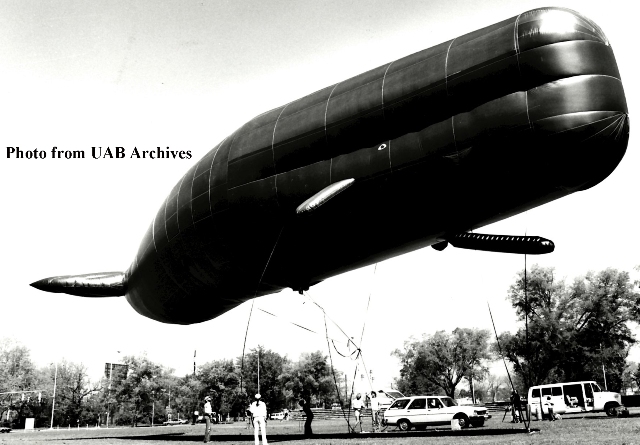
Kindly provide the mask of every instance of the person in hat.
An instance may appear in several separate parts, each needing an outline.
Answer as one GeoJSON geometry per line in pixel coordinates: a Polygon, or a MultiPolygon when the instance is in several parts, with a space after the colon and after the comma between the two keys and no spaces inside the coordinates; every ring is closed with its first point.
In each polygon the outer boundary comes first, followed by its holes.
{"type": "Polygon", "coordinates": [[[206,396],[204,400],[205,401],[204,406],[204,412],[203,416],[205,421],[205,430],[204,443],[208,443],[210,439],[211,423],[212,410],[211,405],[211,396],[206,396]]]}
{"type": "Polygon", "coordinates": [[[302,411],[305,413],[304,436],[309,437],[313,435],[311,426],[314,416],[312,409],[311,411],[310,403],[305,399],[301,399],[298,404],[302,407],[302,411]]]}
{"type": "Polygon", "coordinates": [[[261,399],[261,395],[256,393],[255,397],[256,401],[251,404],[250,409],[251,414],[252,418],[252,422],[254,426],[254,433],[255,445],[259,445],[259,434],[258,430],[260,429],[262,436],[262,443],[265,445],[267,444],[266,433],[266,428],[267,408],[265,403],[261,399]]]}

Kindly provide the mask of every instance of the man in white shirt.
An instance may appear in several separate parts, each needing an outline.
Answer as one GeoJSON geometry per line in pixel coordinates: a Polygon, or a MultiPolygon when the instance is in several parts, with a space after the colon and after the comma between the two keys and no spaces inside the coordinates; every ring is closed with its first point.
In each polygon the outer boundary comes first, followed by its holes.
{"type": "Polygon", "coordinates": [[[356,425],[360,424],[360,430],[362,433],[361,414],[362,410],[364,406],[364,402],[361,398],[361,393],[357,393],[355,401],[354,399],[352,403],[352,408],[353,408],[356,420],[355,424],[353,426],[352,431],[355,432],[355,429],[356,425]]]}
{"type": "Polygon", "coordinates": [[[372,418],[373,430],[376,431],[380,428],[380,410],[379,403],[376,392],[372,390],[370,398],[372,414],[372,418]]]}
{"type": "Polygon", "coordinates": [[[211,397],[206,395],[205,399],[204,410],[204,414],[203,416],[206,424],[205,428],[205,432],[204,443],[208,443],[210,439],[211,423],[212,410],[210,400],[211,402],[211,397]]]}
{"type": "Polygon", "coordinates": [[[251,404],[250,409],[251,414],[254,427],[254,433],[255,445],[259,445],[259,434],[258,430],[260,429],[262,436],[262,443],[265,445],[267,444],[266,433],[266,423],[267,411],[266,404],[260,400],[261,396],[260,394],[256,394],[255,397],[256,401],[251,404]]]}

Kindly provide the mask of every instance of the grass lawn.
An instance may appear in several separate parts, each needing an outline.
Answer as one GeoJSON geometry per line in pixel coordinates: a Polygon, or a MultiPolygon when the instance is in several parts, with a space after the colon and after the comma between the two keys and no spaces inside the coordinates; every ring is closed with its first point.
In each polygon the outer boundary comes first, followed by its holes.
{"type": "MultiPolygon", "coordinates": [[[[458,431],[430,428],[425,431],[405,433],[391,430],[374,434],[369,433],[347,434],[346,422],[337,420],[318,420],[313,422],[314,438],[304,439],[298,421],[270,421],[267,426],[269,443],[353,445],[362,444],[398,445],[431,443],[436,444],[503,444],[508,445],[531,444],[594,444],[640,445],[640,408],[632,408],[630,418],[609,418],[602,414],[568,416],[556,422],[532,422],[531,427],[535,432],[528,434],[521,424],[501,423],[502,415],[496,415],[482,427],[458,431]]],[[[134,445],[203,443],[204,424],[166,427],[131,428],[71,429],[32,431],[17,431],[0,435],[0,444],[18,442],[30,444],[52,443],[57,444],[90,445],[121,444],[134,445]]],[[[214,425],[211,438],[213,442],[248,445],[253,443],[253,432],[241,423],[225,425],[214,425]]]]}

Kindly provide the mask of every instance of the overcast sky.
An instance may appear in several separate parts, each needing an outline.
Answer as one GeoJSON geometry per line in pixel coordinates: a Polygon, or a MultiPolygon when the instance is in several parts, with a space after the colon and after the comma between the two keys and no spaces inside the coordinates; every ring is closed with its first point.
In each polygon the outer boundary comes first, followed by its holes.
{"type": "MultiPolygon", "coordinates": [[[[61,359],[84,363],[96,379],[107,361],[117,360],[118,354],[147,354],[152,359],[172,367],[180,376],[192,370],[194,348],[199,362],[241,356],[250,302],[212,321],[190,326],[165,325],[139,316],[123,298],[90,299],[40,292],[28,284],[48,276],[125,270],[133,258],[142,237],[161,203],[186,170],[231,132],[255,115],[380,65],[545,4],[535,1],[419,0],[369,1],[274,0],[220,1],[17,1],[0,2],[0,123],[0,175],[2,214],[0,337],[12,337],[31,349],[36,364],[45,365],[61,359]],[[191,160],[109,159],[50,159],[53,145],[62,150],[83,150],[89,155],[92,146],[153,149],[157,146],[193,152],[191,160]],[[48,151],[47,159],[7,159],[7,146],[48,151]]],[[[411,337],[464,326],[492,329],[486,303],[491,304],[498,331],[517,330],[514,313],[506,300],[507,290],[525,264],[522,256],[450,249],[440,252],[427,248],[372,266],[335,277],[312,288],[310,294],[347,333],[359,340],[366,321],[362,346],[366,365],[380,386],[388,386],[400,368],[390,352],[411,337]]],[[[570,283],[577,276],[611,267],[631,272],[640,262],[638,149],[633,130],[626,156],[611,176],[598,186],[485,228],[486,233],[542,235],[555,241],[556,251],[548,256],[528,257],[528,262],[552,267],[570,283]]],[[[247,339],[247,349],[260,345],[296,360],[303,351],[327,350],[322,313],[307,300],[290,291],[257,299],[247,339]],[[319,333],[313,334],[287,323],[290,319],[319,333]]],[[[600,24],[616,53],[632,121],[638,97],[637,16],[628,10],[628,1],[555,0],[554,5],[573,8],[600,24]]],[[[354,364],[344,359],[336,365],[351,375],[354,364]]],[[[330,337],[345,342],[336,328],[330,326],[330,337]]],[[[640,362],[639,348],[633,349],[632,358],[640,362]]],[[[337,349],[344,354],[347,344],[337,342],[337,349]]]]}

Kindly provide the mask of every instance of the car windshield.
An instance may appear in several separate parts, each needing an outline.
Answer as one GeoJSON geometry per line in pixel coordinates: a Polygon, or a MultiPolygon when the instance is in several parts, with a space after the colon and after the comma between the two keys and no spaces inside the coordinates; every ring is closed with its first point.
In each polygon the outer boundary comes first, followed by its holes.
{"type": "Polygon", "coordinates": [[[595,392],[601,392],[601,388],[597,384],[592,382],[593,390],[595,392]]]}
{"type": "Polygon", "coordinates": [[[458,405],[452,398],[448,397],[442,397],[440,398],[443,404],[447,407],[453,406],[457,406],[458,405]]]}
{"type": "Polygon", "coordinates": [[[397,400],[389,407],[390,411],[392,409],[404,409],[410,400],[411,399],[399,399],[401,400],[397,400]]]}
{"type": "Polygon", "coordinates": [[[404,397],[403,394],[400,393],[395,391],[390,391],[385,394],[389,397],[396,399],[402,397],[404,397]]]}

